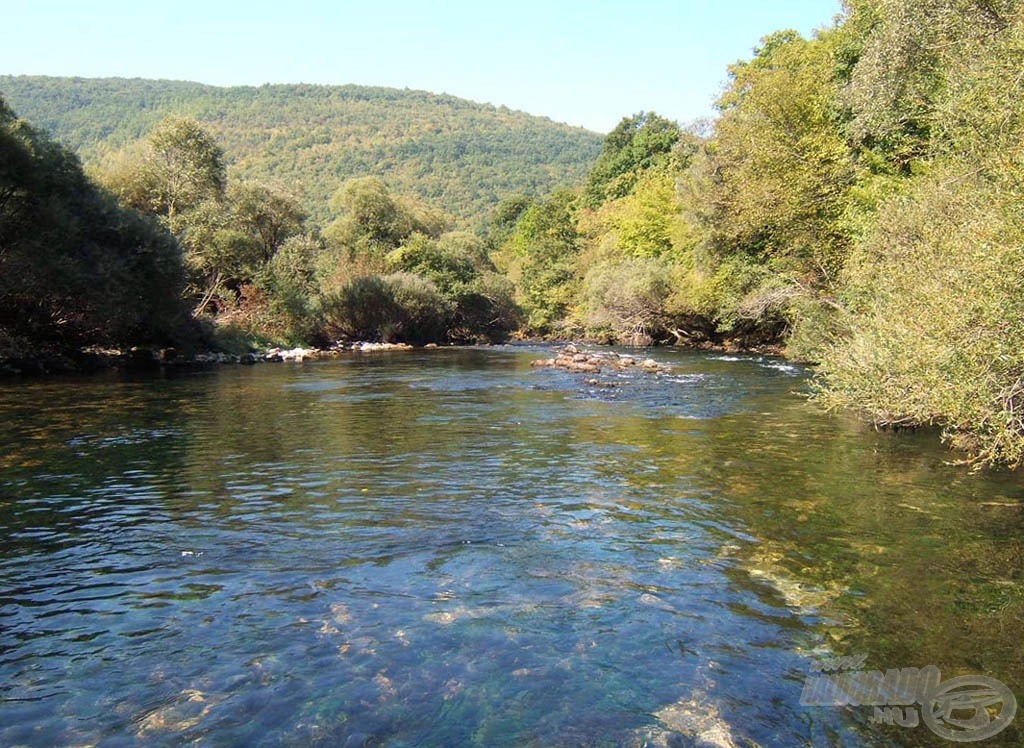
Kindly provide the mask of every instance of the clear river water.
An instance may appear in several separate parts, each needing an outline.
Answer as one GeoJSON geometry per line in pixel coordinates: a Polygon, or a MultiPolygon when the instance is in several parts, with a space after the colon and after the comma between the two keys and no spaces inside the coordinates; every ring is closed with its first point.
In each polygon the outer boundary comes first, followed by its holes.
{"type": "MultiPolygon", "coordinates": [[[[529,366],[546,347],[514,346],[351,355],[336,361],[6,382],[0,392],[0,746],[698,746],[739,747],[954,745],[927,725],[884,724],[871,706],[804,705],[801,694],[825,658],[862,655],[865,671],[936,666],[943,676],[986,675],[1024,697],[1024,479],[1007,472],[970,473],[928,433],[877,433],[849,416],[824,414],[806,400],[807,371],[774,358],[658,350],[649,354],[673,367],[671,374],[602,376],[596,386],[581,375],[529,366]]],[[[1024,715],[982,745],[1024,745],[1024,715]]]]}

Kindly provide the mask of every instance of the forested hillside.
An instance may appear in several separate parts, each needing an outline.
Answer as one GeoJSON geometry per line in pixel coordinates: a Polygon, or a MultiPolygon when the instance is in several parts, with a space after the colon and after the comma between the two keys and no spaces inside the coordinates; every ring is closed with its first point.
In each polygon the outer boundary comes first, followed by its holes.
{"type": "Polygon", "coordinates": [[[316,217],[325,217],[328,199],[345,179],[370,175],[383,177],[395,191],[422,199],[468,223],[511,193],[545,195],[557,187],[574,184],[585,176],[600,150],[601,136],[523,113],[420,91],[350,86],[279,85],[222,88],[177,81],[0,76],[0,94],[17,113],[79,154],[87,165],[99,163],[147,134],[169,115],[196,119],[224,149],[226,162],[239,179],[259,180],[299,192],[304,206],[316,217]]]}
{"type": "Polygon", "coordinates": [[[344,340],[381,340],[419,343],[503,340],[519,325],[511,284],[496,272],[481,238],[453,229],[451,217],[392,192],[380,178],[369,176],[345,181],[329,200],[330,222],[323,226],[312,220],[293,195],[257,181],[236,179],[225,162],[223,148],[196,120],[169,116],[119,157],[115,166],[87,177],[75,155],[16,117],[0,97],[0,363],[12,371],[52,353],[60,358],[91,346],[180,345],[244,351],[275,342],[315,342],[326,346],[344,340]]]}

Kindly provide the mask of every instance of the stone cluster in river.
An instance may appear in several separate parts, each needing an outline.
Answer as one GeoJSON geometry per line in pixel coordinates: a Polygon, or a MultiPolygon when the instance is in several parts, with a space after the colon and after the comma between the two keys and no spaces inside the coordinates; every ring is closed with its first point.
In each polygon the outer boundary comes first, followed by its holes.
{"type": "Polygon", "coordinates": [[[342,353],[349,352],[379,352],[401,350],[411,350],[414,346],[403,343],[360,342],[353,343],[340,343],[328,349],[304,348],[285,349],[273,348],[262,354],[262,360],[271,362],[286,361],[293,361],[318,360],[336,357],[342,353]]]}
{"type": "MultiPolygon", "coordinates": [[[[580,374],[604,374],[610,372],[621,372],[632,370],[650,374],[663,374],[671,372],[671,367],[660,363],[651,358],[641,359],[630,355],[613,352],[581,352],[575,345],[568,345],[558,351],[554,358],[534,360],[532,366],[538,368],[552,368],[580,374]]],[[[599,385],[604,384],[597,380],[587,380],[589,384],[599,385]]]]}

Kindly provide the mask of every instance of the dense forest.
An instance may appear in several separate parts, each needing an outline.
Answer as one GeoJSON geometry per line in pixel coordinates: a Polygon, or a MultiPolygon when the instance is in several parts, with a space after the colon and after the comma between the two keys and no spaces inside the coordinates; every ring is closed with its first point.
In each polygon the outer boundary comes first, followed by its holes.
{"type": "MultiPolygon", "coordinates": [[[[552,125],[550,140],[530,141],[518,127],[522,115],[465,104],[477,123],[473,142],[504,144],[551,176],[523,186],[506,173],[481,199],[481,179],[462,184],[454,203],[441,200],[442,186],[464,179],[452,163],[429,160],[459,140],[442,120],[464,104],[423,94],[309,87],[218,90],[184,84],[3,78],[0,90],[31,110],[51,130],[85,153],[98,187],[70,189],[85,180],[74,158],[4,110],[5,149],[19,147],[0,166],[23,181],[0,180],[0,259],[4,264],[4,333],[10,340],[107,327],[125,339],[143,336],[130,320],[171,319],[170,313],[119,316],[116,305],[162,298],[134,288],[165,272],[174,288],[168,245],[179,247],[181,297],[208,339],[327,341],[346,338],[429,341],[501,340],[511,333],[643,345],[657,343],[781,347],[791,358],[816,363],[815,398],[825,406],[853,408],[883,427],[934,425],[977,466],[1024,460],[1024,200],[1024,11],[1020,0],[846,0],[841,18],[809,39],[787,30],[765,37],[751,58],[731,65],[714,122],[685,127],[649,111],[625,117],[574,184],[555,189],[558,179],[586,160],[586,137],[552,125]],[[365,92],[362,123],[336,144],[328,121],[313,117],[291,134],[297,111],[325,113],[365,92]],[[298,196],[287,184],[300,164],[318,163],[317,186],[298,196]],[[37,229],[70,221],[85,237],[49,245],[37,229]],[[99,284],[89,271],[133,288],[101,304],[89,295],[99,284]],[[85,228],[98,218],[121,229],[98,240],[85,228]],[[107,88],[93,111],[72,94],[107,88]],[[390,115],[372,107],[383,95],[397,98],[390,115]],[[91,196],[89,206],[65,207],[72,193],[91,196]],[[308,110],[296,105],[300,92],[319,103],[308,110]],[[158,107],[139,91],[165,91],[158,107]],[[78,252],[110,258],[97,267],[78,252]],[[79,293],[81,314],[66,313],[79,293]],[[419,186],[397,164],[418,171],[419,186]],[[571,140],[572,157],[554,152],[571,140]]],[[[477,148],[471,166],[508,170],[477,148]]]]}
{"type": "Polygon", "coordinates": [[[274,85],[223,88],[185,82],[144,80],[0,76],[0,93],[18,114],[77,153],[87,165],[119,158],[123,149],[141,140],[169,115],[197,120],[224,150],[226,162],[239,179],[273,183],[294,192],[311,215],[324,220],[327,203],[341,181],[362,176],[381,176],[396,192],[423,200],[468,223],[510,193],[548,194],[554,188],[573,185],[585,176],[601,147],[601,136],[523,113],[427,92],[356,86],[274,85]]]}

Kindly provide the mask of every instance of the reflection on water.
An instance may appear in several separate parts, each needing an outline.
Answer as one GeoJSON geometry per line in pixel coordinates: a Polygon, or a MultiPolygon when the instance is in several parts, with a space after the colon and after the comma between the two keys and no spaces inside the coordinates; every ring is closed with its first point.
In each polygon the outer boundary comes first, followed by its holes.
{"type": "MultiPolygon", "coordinates": [[[[802,399],[803,371],[779,360],[658,351],[674,374],[645,378],[637,373],[595,386],[571,374],[528,367],[544,350],[510,349],[432,351],[134,379],[117,376],[3,385],[0,408],[6,427],[0,437],[0,746],[107,745],[669,746],[934,745],[939,739],[926,729],[872,724],[870,708],[802,707],[799,696],[814,656],[867,653],[870,669],[937,665],[945,676],[987,673],[1020,694],[1024,685],[1021,484],[1010,475],[975,476],[946,464],[931,435],[878,435],[845,418],[823,417],[802,399]]],[[[1023,732],[1013,725],[985,745],[1019,745],[1023,732]]]]}

